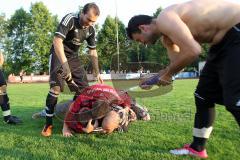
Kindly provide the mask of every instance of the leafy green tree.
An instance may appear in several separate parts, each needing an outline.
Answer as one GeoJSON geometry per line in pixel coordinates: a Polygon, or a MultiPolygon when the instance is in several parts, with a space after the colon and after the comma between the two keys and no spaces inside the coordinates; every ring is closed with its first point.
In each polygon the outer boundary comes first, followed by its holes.
{"type": "MultiPolygon", "coordinates": [[[[135,44],[135,42],[132,42],[129,49],[129,54],[132,61],[136,61],[136,57],[138,57],[137,61],[140,63],[140,67],[142,67],[146,70],[151,70],[151,72],[156,72],[163,68],[169,64],[169,60],[168,58],[166,49],[163,46],[159,39],[155,44],[151,45],[149,45],[146,47],[143,45],[139,44],[135,44]]],[[[155,18],[158,16],[162,9],[160,8],[158,8],[156,12],[153,15],[154,19],[155,18]]]]}
{"type": "Polygon", "coordinates": [[[47,8],[42,2],[38,2],[33,4],[32,3],[30,10],[31,19],[30,24],[31,22],[30,35],[30,40],[32,52],[32,54],[34,57],[34,62],[33,66],[35,67],[35,70],[41,72],[48,71],[49,55],[53,37],[55,31],[57,26],[57,17],[52,15],[47,8]]]}
{"type": "Polygon", "coordinates": [[[159,15],[162,10],[162,7],[159,7],[153,15],[154,19],[155,18],[159,15]]]}
{"type": "MultiPolygon", "coordinates": [[[[7,39],[7,28],[8,22],[5,17],[5,14],[1,13],[0,16],[0,49],[1,51],[5,52],[5,46],[7,39]]],[[[6,71],[9,70],[9,68],[7,64],[8,63],[4,63],[3,66],[3,70],[5,70],[5,72],[2,73],[6,74],[6,71]]],[[[4,55],[6,54],[4,53],[2,54],[4,55]]],[[[3,56],[5,57],[7,56],[3,56]]],[[[6,59],[4,60],[6,61],[6,59]]]]}
{"type": "Polygon", "coordinates": [[[110,68],[111,60],[112,56],[117,53],[117,34],[116,29],[118,24],[118,34],[120,53],[126,52],[127,46],[126,40],[127,41],[125,30],[125,27],[123,23],[117,18],[113,18],[109,16],[108,16],[105,21],[101,29],[98,34],[97,41],[98,46],[97,49],[98,49],[100,65],[101,65],[103,69],[108,69],[110,68]]]}
{"type": "Polygon", "coordinates": [[[4,40],[6,40],[6,35],[7,23],[7,19],[6,21],[5,16],[2,12],[0,15],[0,49],[4,47],[3,44],[4,44],[4,40]]]}
{"type": "Polygon", "coordinates": [[[30,14],[26,12],[23,8],[19,8],[21,9],[16,10],[14,14],[11,17],[8,22],[8,27],[7,34],[8,38],[5,42],[5,46],[4,48],[7,59],[6,60],[9,67],[9,72],[17,73],[22,69],[23,69],[27,71],[31,71],[33,70],[32,63],[32,59],[34,58],[31,53],[31,45],[29,44],[30,20],[30,14]]]}

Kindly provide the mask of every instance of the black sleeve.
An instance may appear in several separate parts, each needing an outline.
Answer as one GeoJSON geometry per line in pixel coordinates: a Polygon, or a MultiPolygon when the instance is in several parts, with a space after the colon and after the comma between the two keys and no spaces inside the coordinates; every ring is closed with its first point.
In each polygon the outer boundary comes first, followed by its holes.
{"type": "Polygon", "coordinates": [[[96,44],[95,37],[96,39],[95,35],[95,31],[93,27],[91,27],[90,26],[89,31],[90,36],[86,39],[88,46],[86,46],[90,49],[96,49],[96,44]]]}
{"type": "Polygon", "coordinates": [[[68,32],[73,28],[74,22],[74,18],[73,20],[74,15],[70,13],[71,14],[68,14],[64,17],[63,18],[58,26],[56,33],[55,31],[55,36],[57,36],[63,39],[65,39],[67,34],[68,34],[68,32]]]}

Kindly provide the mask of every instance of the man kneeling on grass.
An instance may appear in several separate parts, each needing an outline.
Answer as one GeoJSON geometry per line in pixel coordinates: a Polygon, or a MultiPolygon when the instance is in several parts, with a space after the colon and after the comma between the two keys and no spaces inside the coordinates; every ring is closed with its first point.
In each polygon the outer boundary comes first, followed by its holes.
{"type": "MultiPolygon", "coordinates": [[[[110,86],[102,84],[98,84],[85,88],[75,101],[70,101],[56,106],[55,113],[56,117],[64,120],[63,131],[63,136],[68,137],[72,136],[73,132],[78,133],[90,133],[95,131],[108,134],[113,132],[115,130],[122,131],[126,131],[128,126],[129,122],[139,119],[146,120],[150,120],[150,117],[146,109],[143,108],[139,105],[124,91],[116,90],[110,86]],[[61,118],[61,115],[65,117],[61,118]]],[[[44,111],[33,114],[34,119],[45,116],[45,112],[44,111]]]]}

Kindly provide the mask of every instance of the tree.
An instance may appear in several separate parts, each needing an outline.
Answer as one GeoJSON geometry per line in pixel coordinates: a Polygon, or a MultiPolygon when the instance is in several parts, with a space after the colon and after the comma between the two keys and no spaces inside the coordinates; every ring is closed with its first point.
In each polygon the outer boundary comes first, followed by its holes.
{"type": "MultiPolygon", "coordinates": [[[[164,66],[168,65],[169,61],[167,55],[166,50],[160,42],[161,41],[157,41],[156,44],[145,46],[141,44],[131,41],[128,46],[128,52],[129,58],[131,62],[138,62],[138,66],[139,70],[142,66],[144,69],[145,70],[149,70],[152,72],[156,72],[163,68],[164,68],[164,66]]],[[[159,8],[158,8],[156,12],[152,15],[155,19],[161,11],[163,9],[159,8]]]]}
{"type": "Polygon", "coordinates": [[[111,59],[113,55],[117,53],[117,35],[116,31],[117,25],[118,23],[118,33],[120,53],[125,52],[127,48],[126,45],[126,39],[125,27],[123,23],[117,18],[113,18],[109,16],[108,15],[103,25],[101,30],[99,31],[97,39],[99,57],[100,65],[101,65],[103,69],[110,69],[111,59]]]}
{"type": "Polygon", "coordinates": [[[27,71],[32,71],[33,69],[31,66],[32,59],[34,58],[31,54],[31,46],[29,43],[29,34],[30,28],[29,30],[30,22],[30,14],[26,12],[23,8],[19,8],[21,9],[16,10],[14,14],[10,19],[8,23],[8,28],[7,32],[8,38],[5,42],[5,46],[4,48],[6,56],[7,54],[7,58],[6,60],[9,67],[8,70],[10,72],[17,73],[22,69],[23,69],[27,71]]]}
{"type": "Polygon", "coordinates": [[[160,13],[162,11],[162,7],[159,7],[153,15],[154,18],[158,18],[157,17],[160,13]]]}
{"type": "Polygon", "coordinates": [[[5,20],[5,16],[2,12],[2,14],[0,14],[0,49],[4,47],[3,44],[4,44],[4,40],[6,40],[6,35],[7,25],[7,21],[5,20]]]}
{"type": "Polygon", "coordinates": [[[32,53],[34,57],[34,62],[33,66],[34,66],[36,71],[43,72],[44,72],[48,71],[48,67],[50,50],[54,33],[55,30],[58,23],[57,20],[57,16],[52,16],[51,14],[45,5],[41,2],[37,2],[37,3],[31,5],[30,11],[31,19],[30,23],[31,21],[30,41],[31,45],[32,53]]]}

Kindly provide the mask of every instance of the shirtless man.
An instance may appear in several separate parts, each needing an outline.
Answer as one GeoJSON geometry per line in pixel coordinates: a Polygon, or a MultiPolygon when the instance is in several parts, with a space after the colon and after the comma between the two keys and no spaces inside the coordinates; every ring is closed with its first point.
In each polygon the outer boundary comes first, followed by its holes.
{"type": "MultiPolygon", "coordinates": [[[[144,44],[154,44],[160,37],[163,44],[167,49],[170,63],[161,73],[164,72],[159,81],[159,85],[169,85],[172,76],[197,59],[201,52],[201,48],[200,44],[207,43],[211,44],[206,64],[203,70],[197,87],[195,93],[196,112],[193,133],[193,142],[189,145],[185,145],[183,148],[169,151],[173,154],[178,155],[191,155],[203,158],[208,157],[205,147],[207,140],[212,132],[215,115],[215,104],[220,104],[225,105],[227,110],[232,114],[240,126],[240,123],[240,48],[240,5],[235,3],[228,2],[221,0],[216,1],[202,0],[195,0],[184,3],[173,5],[163,10],[156,19],[152,17],[144,15],[134,16],[129,22],[127,32],[129,38],[144,44]]],[[[144,81],[151,81],[151,78],[144,81]]]]}

